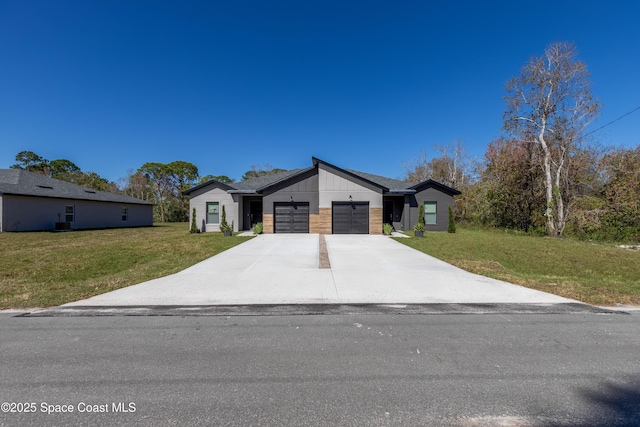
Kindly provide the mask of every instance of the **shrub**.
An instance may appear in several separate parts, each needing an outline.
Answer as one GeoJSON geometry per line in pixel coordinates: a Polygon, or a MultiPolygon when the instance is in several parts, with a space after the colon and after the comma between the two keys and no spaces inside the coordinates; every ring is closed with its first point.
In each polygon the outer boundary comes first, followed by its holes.
{"type": "Polygon", "coordinates": [[[452,208],[449,205],[448,210],[448,233],[455,233],[456,231],[456,227],[452,208]]]}
{"type": "Polygon", "coordinates": [[[415,232],[416,231],[423,231],[425,230],[424,213],[425,215],[424,208],[424,203],[421,203],[419,208],[419,212],[418,217],[419,215],[418,221],[414,227],[415,232]],[[422,227],[419,230],[418,227],[422,227]]]}
{"type": "Polygon", "coordinates": [[[392,225],[388,223],[384,223],[383,226],[383,233],[386,235],[391,235],[393,231],[393,227],[392,225]]]}
{"type": "Polygon", "coordinates": [[[192,217],[190,229],[190,233],[198,233],[199,231],[197,227],[196,216],[196,210],[197,209],[193,208],[192,213],[192,217]]]}
{"type": "Polygon", "coordinates": [[[222,211],[220,225],[220,231],[224,232],[225,231],[230,231],[232,230],[231,226],[227,223],[226,218],[226,212],[224,204],[222,207],[222,211]]]}
{"type": "Polygon", "coordinates": [[[263,231],[263,224],[264,223],[260,222],[256,224],[255,224],[252,229],[252,232],[257,235],[262,233],[263,231]]]}

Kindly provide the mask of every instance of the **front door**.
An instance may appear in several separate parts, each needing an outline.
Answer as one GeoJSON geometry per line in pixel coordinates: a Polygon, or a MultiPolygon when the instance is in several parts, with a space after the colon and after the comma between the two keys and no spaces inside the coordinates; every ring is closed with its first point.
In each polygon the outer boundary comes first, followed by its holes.
{"type": "Polygon", "coordinates": [[[383,211],[383,224],[386,223],[393,225],[394,221],[394,202],[391,200],[386,200],[385,202],[384,200],[383,211]]]}
{"type": "Polygon", "coordinates": [[[250,204],[250,219],[251,227],[255,226],[258,223],[262,222],[263,218],[263,216],[262,201],[251,201],[250,204]]]}

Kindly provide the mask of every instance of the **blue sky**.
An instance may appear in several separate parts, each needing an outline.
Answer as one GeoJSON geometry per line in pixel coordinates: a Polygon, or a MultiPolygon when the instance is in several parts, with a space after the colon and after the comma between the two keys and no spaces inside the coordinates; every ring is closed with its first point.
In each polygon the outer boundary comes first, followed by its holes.
{"type": "MultiPolygon", "coordinates": [[[[0,0],[0,168],[10,167],[18,151],[31,150],[50,160],[64,158],[114,181],[148,161],[167,162],[184,159],[197,165],[201,174],[227,175],[238,180],[254,163],[287,169],[310,166],[312,155],[339,166],[397,178],[404,176],[403,164],[423,151],[434,155],[432,146],[461,138],[471,154],[481,159],[488,143],[501,134],[504,88],[507,79],[518,74],[530,55],[541,55],[546,45],[555,41],[573,41],[592,75],[592,90],[605,106],[592,130],[640,106],[640,3],[636,1],[406,1],[170,1],[152,0],[64,1],[0,0]]],[[[602,144],[631,147],[640,145],[640,110],[595,134],[602,144]]]]}

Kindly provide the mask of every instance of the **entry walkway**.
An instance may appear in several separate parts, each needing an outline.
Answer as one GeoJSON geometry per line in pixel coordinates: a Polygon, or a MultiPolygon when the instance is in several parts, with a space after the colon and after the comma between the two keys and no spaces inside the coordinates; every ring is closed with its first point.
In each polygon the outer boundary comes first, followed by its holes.
{"type": "Polygon", "coordinates": [[[217,305],[272,304],[361,304],[478,303],[566,303],[575,301],[470,273],[401,244],[385,236],[357,235],[325,235],[331,269],[319,269],[319,236],[306,234],[284,235],[262,235],[175,274],[65,305],[71,306],[217,305]]]}

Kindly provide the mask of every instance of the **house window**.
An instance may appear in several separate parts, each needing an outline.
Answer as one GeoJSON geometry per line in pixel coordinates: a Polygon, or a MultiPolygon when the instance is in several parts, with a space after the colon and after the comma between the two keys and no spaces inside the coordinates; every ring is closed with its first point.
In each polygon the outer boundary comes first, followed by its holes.
{"type": "Polygon", "coordinates": [[[121,213],[121,218],[124,222],[128,221],[128,208],[122,208],[121,213]]]}
{"type": "Polygon", "coordinates": [[[65,208],[65,222],[69,223],[73,223],[75,220],[75,206],[73,205],[67,205],[65,208]]]}
{"type": "Polygon", "coordinates": [[[433,225],[437,224],[437,202],[424,202],[424,221],[426,225],[433,225]]]}
{"type": "Polygon", "coordinates": [[[206,204],[207,210],[207,216],[206,220],[207,224],[218,224],[219,222],[219,202],[209,202],[206,204]]]}

